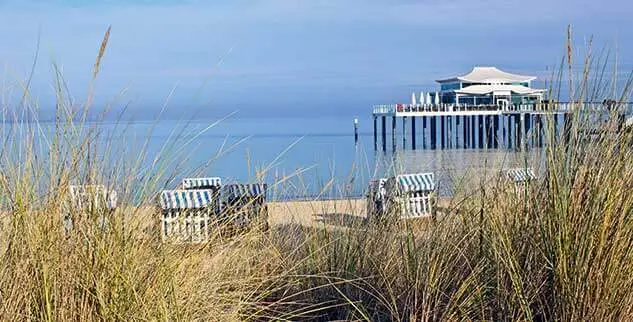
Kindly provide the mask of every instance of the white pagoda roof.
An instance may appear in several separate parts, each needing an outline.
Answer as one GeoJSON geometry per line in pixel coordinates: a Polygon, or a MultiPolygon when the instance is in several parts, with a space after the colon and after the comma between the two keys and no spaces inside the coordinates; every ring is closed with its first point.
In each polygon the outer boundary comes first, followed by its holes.
{"type": "Polygon", "coordinates": [[[517,85],[472,85],[465,88],[459,89],[454,90],[454,92],[459,94],[482,95],[490,94],[503,95],[508,95],[509,93],[513,93],[522,95],[539,94],[544,92],[546,90],[540,89],[535,89],[523,86],[517,85]]]}
{"type": "Polygon", "coordinates": [[[494,67],[474,67],[470,73],[460,76],[437,80],[437,82],[442,83],[455,81],[459,81],[471,83],[484,83],[488,84],[499,83],[527,82],[535,79],[537,77],[514,74],[502,71],[494,67]]]}

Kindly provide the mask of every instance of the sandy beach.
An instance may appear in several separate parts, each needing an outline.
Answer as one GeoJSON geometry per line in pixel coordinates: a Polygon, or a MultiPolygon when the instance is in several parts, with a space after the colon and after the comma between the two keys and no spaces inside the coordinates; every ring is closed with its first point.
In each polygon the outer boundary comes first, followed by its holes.
{"type": "MultiPolygon", "coordinates": [[[[366,198],[359,199],[342,199],[324,200],[268,202],[269,212],[269,223],[273,226],[289,224],[297,224],[308,227],[349,227],[361,222],[366,218],[366,198]]],[[[438,201],[438,208],[444,208],[449,204],[450,200],[446,198],[440,198],[438,201]]]]}

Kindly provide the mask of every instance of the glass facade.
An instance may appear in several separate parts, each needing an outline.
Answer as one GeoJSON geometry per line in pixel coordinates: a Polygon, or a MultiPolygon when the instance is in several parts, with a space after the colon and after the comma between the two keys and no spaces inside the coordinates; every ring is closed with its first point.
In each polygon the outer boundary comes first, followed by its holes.
{"type": "Polygon", "coordinates": [[[450,90],[459,89],[461,88],[461,84],[459,83],[443,83],[445,84],[441,84],[441,90],[443,91],[450,90]]]}

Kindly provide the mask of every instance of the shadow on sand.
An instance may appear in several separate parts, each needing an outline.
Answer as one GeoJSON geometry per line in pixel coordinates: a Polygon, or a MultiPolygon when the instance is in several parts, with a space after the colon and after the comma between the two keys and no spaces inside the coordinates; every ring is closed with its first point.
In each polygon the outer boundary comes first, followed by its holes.
{"type": "Polygon", "coordinates": [[[324,213],[320,214],[315,215],[317,222],[324,223],[330,225],[346,227],[357,227],[365,224],[366,219],[359,216],[342,213],[324,213]]]}

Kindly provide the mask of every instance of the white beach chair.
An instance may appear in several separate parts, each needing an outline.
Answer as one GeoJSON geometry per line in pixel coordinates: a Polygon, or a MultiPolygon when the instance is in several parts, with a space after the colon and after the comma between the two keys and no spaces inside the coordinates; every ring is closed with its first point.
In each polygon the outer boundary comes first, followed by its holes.
{"type": "Polygon", "coordinates": [[[388,179],[385,184],[386,196],[386,209],[388,213],[399,213],[401,219],[427,217],[432,216],[434,211],[436,192],[436,186],[434,178],[434,173],[416,173],[414,174],[404,174],[395,176],[388,179]]]}
{"type": "Polygon", "coordinates": [[[117,207],[118,199],[117,191],[106,189],[104,185],[69,185],[70,198],[70,202],[68,211],[65,215],[64,219],[64,227],[66,232],[70,231],[73,227],[74,222],[78,219],[78,215],[87,216],[85,215],[95,214],[99,216],[100,227],[105,227],[107,220],[107,215],[114,211],[117,207]]]}
{"type": "Polygon", "coordinates": [[[207,189],[192,190],[164,190],[160,195],[160,199],[159,203],[162,210],[161,231],[163,240],[172,240],[176,242],[193,243],[198,243],[208,241],[210,234],[210,226],[213,220],[217,218],[217,197],[213,190],[207,189]]]}
{"type": "Polygon", "coordinates": [[[380,217],[384,215],[385,209],[385,199],[386,195],[385,186],[387,179],[383,178],[378,178],[380,179],[371,180],[368,186],[367,197],[366,202],[367,214],[367,218],[370,219],[380,217]]]}
{"type": "Polygon", "coordinates": [[[532,168],[526,167],[528,168],[515,168],[506,170],[506,177],[510,182],[514,184],[515,192],[519,193],[525,190],[526,186],[531,182],[538,180],[538,178],[534,172],[532,168]]]}

